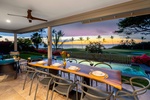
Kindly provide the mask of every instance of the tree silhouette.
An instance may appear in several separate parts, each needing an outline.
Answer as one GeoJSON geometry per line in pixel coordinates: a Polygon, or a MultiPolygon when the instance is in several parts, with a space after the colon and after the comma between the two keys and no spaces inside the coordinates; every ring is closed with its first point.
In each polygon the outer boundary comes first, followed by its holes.
{"type": "Polygon", "coordinates": [[[121,33],[129,35],[134,34],[140,33],[141,34],[146,34],[144,35],[150,34],[150,14],[146,15],[138,16],[135,17],[131,17],[120,20],[118,24],[118,29],[120,29],[114,32],[116,33],[121,33]]]}
{"type": "Polygon", "coordinates": [[[52,31],[52,42],[53,40],[52,44],[55,49],[56,50],[62,46],[64,42],[68,41],[66,40],[68,39],[66,39],[62,41],[59,41],[62,39],[60,38],[64,36],[64,34],[61,30],[57,32],[55,29],[53,30],[52,31]],[[60,43],[60,44],[59,45],[59,43],[60,43]]]}
{"type": "Polygon", "coordinates": [[[88,43],[90,39],[90,38],[88,36],[86,39],[88,43]]]}
{"type": "Polygon", "coordinates": [[[82,43],[83,39],[81,36],[79,39],[81,42],[82,48],[83,50],[83,47],[82,43]]]}
{"type": "Polygon", "coordinates": [[[41,34],[40,34],[36,32],[36,34],[35,32],[32,36],[31,34],[31,39],[37,50],[39,48],[39,44],[43,43],[42,42],[42,38],[41,34]]]}
{"type": "Polygon", "coordinates": [[[74,38],[72,37],[71,39],[72,43],[72,47],[73,49],[73,44],[74,38]]]}
{"type": "Polygon", "coordinates": [[[112,43],[113,45],[113,41],[114,37],[113,36],[109,37],[112,39],[112,43]]]}
{"type": "Polygon", "coordinates": [[[97,38],[97,40],[98,38],[100,43],[101,36],[99,35],[98,34],[97,38]]]}
{"type": "Polygon", "coordinates": [[[143,43],[143,40],[147,39],[146,38],[142,36],[141,39],[143,43]]]}

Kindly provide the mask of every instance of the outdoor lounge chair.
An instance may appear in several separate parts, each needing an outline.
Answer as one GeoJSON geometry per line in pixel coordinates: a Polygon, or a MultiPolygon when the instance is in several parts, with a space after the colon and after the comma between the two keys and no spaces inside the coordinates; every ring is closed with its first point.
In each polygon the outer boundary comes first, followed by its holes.
{"type": "Polygon", "coordinates": [[[124,80],[124,83],[127,83],[131,85],[131,89],[133,89],[131,91],[126,89],[127,88],[123,88],[122,90],[117,91],[114,99],[118,99],[121,100],[119,99],[124,100],[139,100],[138,97],[138,95],[142,95],[142,94],[146,93],[147,89],[148,87],[149,89],[150,84],[150,80],[148,78],[142,77],[131,77],[129,81],[128,80],[124,80]],[[135,82],[134,80],[140,80],[141,81],[141,82],[135,82]],[[141,83],[142,82],[143,83],[146,82],[146,85],[141,84],[141,83]],[[138,86],[140,87],[137,87],[138,86]]]}

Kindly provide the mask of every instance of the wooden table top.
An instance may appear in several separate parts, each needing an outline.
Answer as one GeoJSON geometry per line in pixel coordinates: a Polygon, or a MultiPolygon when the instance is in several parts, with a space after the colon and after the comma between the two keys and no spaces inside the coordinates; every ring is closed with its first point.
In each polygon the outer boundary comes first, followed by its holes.
{"type": "MultiPolygon", "coordinates": [[[[52,61],[52,64],[48,66],[48,64],[47,63],[43,65],[41,64],[36,63],[38,62],[34,62],[28,63],[28,65],[36,67],[47,68],[47,69],[60,70],[66,72],[67,72],[78,75],[84,77],[88,78],[101,82],[108,84],[116,88],[121,90],[122,88],[121,76],[121,72],[117,70],[115,70],[103,68],[92,67],[87,65],[80,64],[67,62],[66,64],[66,68],[65,69],[62,67],[57,67],[52,65],[53,63],[57,63],[55,62],[52,61]],[[95,70],[101,71],[107,74],[108,76],[108,78],[107,78],[96,76],[89,74],[91,71],[91,69],[95,71],[97,71],[95,70]],[[71,66],[76,66],[80,68],[80,70],[76,71],[70,70],[67,68],[71,66]]],[[[58,63],[60,62],[56,62],[58,63]]]]}

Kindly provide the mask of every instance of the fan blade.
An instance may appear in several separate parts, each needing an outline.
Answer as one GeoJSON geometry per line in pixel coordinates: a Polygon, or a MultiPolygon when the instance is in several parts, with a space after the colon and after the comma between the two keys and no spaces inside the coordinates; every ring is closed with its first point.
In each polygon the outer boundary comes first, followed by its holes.
{"type": "Polygon", "coordinates": [[[14,16],[15,16],[27,18],[26,16],[19,15],[9,14],[7,15],[14,16]]]}
{"type": "Polygon", "coordinates": [[[35,20],[47,21],[47,20],[39,18],[33,17],[30,19],[35,20]]]}

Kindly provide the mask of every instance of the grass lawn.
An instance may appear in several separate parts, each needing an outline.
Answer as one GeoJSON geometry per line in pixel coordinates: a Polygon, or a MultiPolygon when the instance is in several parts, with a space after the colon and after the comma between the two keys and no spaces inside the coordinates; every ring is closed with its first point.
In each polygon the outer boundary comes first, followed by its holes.
{"type": "MultiPolygon", "coordinates": [[[[122,49],[103,49],[103,51],[102,49],[103,53],[107,53],[120,54],[131,55],[140,55],[143,54],[141,53],[146,54],[150,56],[150,50],[136,50],[122,49]],[[138,54],[136,54],[136,53],[137,53],[138,54]]],[[[80,49],[73,48],[69,49],[62,49],[69,52],[85,53],[85,49],[80,49]]]]}

